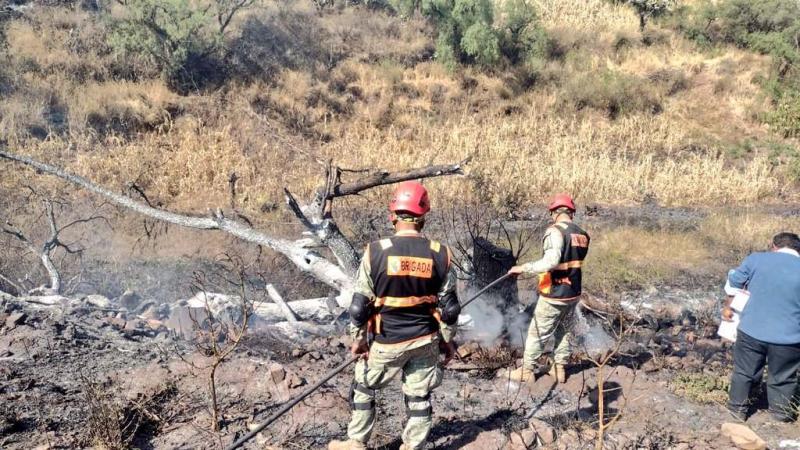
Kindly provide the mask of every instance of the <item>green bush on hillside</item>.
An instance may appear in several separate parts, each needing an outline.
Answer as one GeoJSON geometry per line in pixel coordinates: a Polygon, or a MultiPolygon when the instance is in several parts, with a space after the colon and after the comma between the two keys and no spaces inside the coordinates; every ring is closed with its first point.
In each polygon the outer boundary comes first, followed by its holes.
{"type": "Polygon", "coordinates": [[[800,90],[790,90],[779,97],[776,102],[775,109],[767,113],[765,117],[765,122],[769,124],[774,130],[786,137],[800,137],[800,90]]]}
{"type": "Polygon", "coordinates": [[[129,0],[124,3],[125,13],[123,17],[112,20],[112,31],[108,40],[110,45],[116,52],[124,57],[131,55],[142,56],[159,69],[170,85],[180,91],[200,87],[211,79],[220,77],[222,71],[220,61],[224,49],[223,36],[234,15],[251,4],[255,0],[211,0],[207,1],[179,0],[129,0]]]}
{"type": "Polygon", "coordinates": [[[436,42],[436,59],[451,68],[460,63],[474,64],[487,68],[505,62],[513,65],[521,63],[529,64],[544,53],[547,40],[543,31],[538,25],[538,20],[534,7],[526,0],[507,0],[496,10],[493,0],[401,0],[391,0],[390,5],[400,14],[409,15],[418,10],[436,26],[438,35],[436,42]]]}
{"type": "Polygon", "coordinates": [[[773,57],[773,75],[764,86],[775,104],[775,110],[764,117],[766,122],[778,132],[786,136],[800,136],[800,107],[797,102],[800,97],[800,14],[797,0],[724,0],[714,3],[706,3],[698,7],[684,7],[672,22],[687,35],[703,45],[726,43],[768,55],[773,57]]]}
{"type": "Polygon", "coordinates": [[[598,72],[588,72],[570,79],[565,85],[560,95],[562,104],[570,106],[576,110],[591,108],[605,113],[609,118],[614,119],[622,115],[635,112],[659,113],[662,109],[660,101],[652,86],[643,79],[633,76],[609,70],[598,72]]]}

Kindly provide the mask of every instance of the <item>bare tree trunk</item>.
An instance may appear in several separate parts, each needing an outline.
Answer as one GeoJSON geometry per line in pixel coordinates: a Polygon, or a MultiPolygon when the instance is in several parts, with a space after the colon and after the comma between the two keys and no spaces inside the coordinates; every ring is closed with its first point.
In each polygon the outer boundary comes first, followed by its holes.
{"type": "Polygon", "coordinates": [[[46,250],[41,253],[40,257],[41,261],[47,272],[50,280],[49,289],[53,294],[60,294],[62,286],[61,277],[60,273],[55,265],[52,261],[49,250],[46,250]]]}
{"type": "Polygon", "coordinates": [[[310,273],[319,280],[337,290],[350,290],[352,282],[342,269],[314,252],[301,247],[291,241],[270,236],[258,231],[243,223],[224,217],[221,211],[217,211],[210,217],[199,217],[179,214],[155,208],[143,203],[105,189],[79,176],[67,172],[59,168],[36,161],[30,158],[0,151],[0,157],[19,162],[60,178],[85,189],[102,196],[116,204],[152,218],[162,221],[186,227],[204,230],[220,230],[233,235],[243,240],[264,246],[284,255],[301,269],[310,273]]]}
{"type": "Polygon", "coordinates": [[[598,394],[598,415],[599,421],[597,438],[595,448],[597,450],[602,450],[604,445],[604,437],[605,425],[604,421],[605,417],[604,392],[604,377],[603,370],[604,364],[598,366],[596,375],[598,394]]]}
{"type": "Polygon", "coordinates": [[[209,386],[211,399],[212,419],[212,427],[214,431],[220,431],[220,425],[218,403],[217,397],[215,376],[218,365],[223,361],[221,360],[216,360],[212,365],[210,369],[209,376],[209,386]]]}
{"type": "Polygon", "coordinates": [[[53,175],[105,198],[117,205],[154,219],[186,227],[204,230],[220,230],[246,241],[261,245],[282,254],[302,270],[309,273],[322,282],[340,292],[339,305],[346,307],[350,299],[345,299],[352,290],[352,277],[357,268],[359,256],[352,244],[341,232],[331,216],[333,198],[354,195],[373,187],[408,180],[457,174],[463,174],[463,168],[470,158],[456,164],[421,167],[393,173],[383,170],[375,171],[369,175],[353,182],[343,183],[340,178],[343,170],[327,162],[327,183],[312,203],[313,213],[310,217],[286,189],[287,203],[301,222],[331,250],[338,263],[333,263],[301,243],[274,237],[256,230],[247,224],[224,216],[221,209],[211,213],[209,218],[180,214],[152,207],[148,203],[137,201],[99,186],[82,177],[34,159],[0,150],[0,157],[27,165],[47,174],[53,175]]]}
{"type": "Polygon", "coordinates": [[[280,294],[271,283],[266,286],[267,294],[280,308],[284,316],[288,322],[293,323],[298,322],[298,317],[288,304],[284,300],[280,294]]]}

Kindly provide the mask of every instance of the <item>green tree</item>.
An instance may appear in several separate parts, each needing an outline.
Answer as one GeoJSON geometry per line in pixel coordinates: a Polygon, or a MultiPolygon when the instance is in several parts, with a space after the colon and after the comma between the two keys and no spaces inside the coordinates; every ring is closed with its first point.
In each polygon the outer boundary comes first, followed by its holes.
{"type": "Polygon", "coordinates": [[[543,47],[546,37],[537,22],[537,16],[533,7],[527,0],[510,0],[503,2],[497,18],[493,0],[391,0],[391,5],[399,14],[409,15],[418,10],[435,25],[438,33],[436,44],[436,58],[451,69],[460,63],[475,64],[485,67],[492,67],[504,60],[511,64],[523,63],[543,47]]]}
{"type": "Polygon", "coordinates": [[[636,10],[640,20],[640,31],[644,31],[648,19],[663,15],[672,9],[676,4],[676,0],[627,0],[628,3],[636,10]]]}
{"type": "Polygon", "coordinates": [[[207,2],[201,2],[190,0],[128,0],[124,3],[125,13],[121,18],[112,21],[112,32],[109,37],[109,45],[122,56],[139,55],[150,61],[175,88],[182,89],[189,85],[197,85],[204,69],[209,61],[219,57],[224,49],[224,36],[234,16],[243,9],[253,4],[255,0],[211,0],[207,2]]]}

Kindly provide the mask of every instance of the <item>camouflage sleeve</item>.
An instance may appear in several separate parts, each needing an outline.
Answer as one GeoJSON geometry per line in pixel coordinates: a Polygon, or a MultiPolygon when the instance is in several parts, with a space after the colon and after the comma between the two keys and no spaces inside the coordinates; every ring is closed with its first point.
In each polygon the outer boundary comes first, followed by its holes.
{"type": "Polygon", "coordinates": [[[370,274],[371,270],[369,252],[369,246],[368,246],[364,253],[356,275],[354,287],[354,293],[357,293],[369,298],[374,298],[374,286],[370,274]]]}
{"type": "MultiPolygon", "coordinates": [[[[458,301],[456,293],[457,287],[457,276],[455,266],[451,263],[446,278],[439,291],[438,295],[440,299],[452,297],[453,301],[458,301]]],[[[451,342],[455,336],[457,329],[457,325],[448,325],[444,322],[440,322],[440,335],[445,342],[451,342]]],[[[448,250],[447,249],[449,255],[449,248],[448,250]]]]}
{"type": "MultiPolygon", "coordinates": [[[[354,285],[354,293],[360,294],[371,299],[374,298],[373,282],[370,276],[371,269],[370,265],[369,246],[367,246],[358,269],[354,285]]],[[[348,324],[348,334],[353,340],[358,341],[366,338],[367,326],[357,327],[351,324],[348,324]]]]}
{"type": "Polygon", "coordinates": [[[522,268],[525,273],[535,274],[547,272],[559,264],[564,243],[563,236],[556,228],[550,226],[547,230],[543,240],[543,255],[539,260],[523,264],[522,268]]]}

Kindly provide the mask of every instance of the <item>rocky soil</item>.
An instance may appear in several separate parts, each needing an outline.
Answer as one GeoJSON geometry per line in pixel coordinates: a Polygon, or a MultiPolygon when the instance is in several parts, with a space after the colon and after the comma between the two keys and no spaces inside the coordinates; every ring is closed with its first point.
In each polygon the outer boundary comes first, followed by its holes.
{"type": "MultiPolygon", "coordinates": [[[[170,448],[216,448],[230,443],[347,357],[347,342],[339,331],[344,317],[328,324],[326,338],[299,331],[288,336],[284,328],[263,324],[250,333],[217,372],[217,389],[222,416],[220,432],[212,431],[209,404],[208,368],[212,358],[203,354],[171,320],[175,308],[144,304],[129,294],[113,300],[97,296],[77,298],[15,298],[3,295],[0,301],[0,447],[9,449],[105,447],[170,448]]],[[[697,387],[685,380],[725,380],[730,370],[729,346],[713,336],[714,327],[685,314],[678,319],[650,321],[626,344],[624,354],[603,369],[606,421],[620,415],[606,433],[605,449],[726,449],[734,447],[727,422],[734,422],[720,402],[725,390],[702,381],[697,387]]],[[[597,438],[598,406],[597,367],[578,360],[570,370],[568,383],[559,386],[546,374],[534,382],[522,385],[506,380],[500,367],[517,364],[519,353],[501,340],[494,345],[461,344],[461,358],[450,366],[443,384],[434,394],[435,421],[431,439],[433,448],[457,449],[592,448],[597,438]]],[[[347,369],[250,442],[246,448],[323,448],[329,440],[344,437],[349,414],[348,395],[352,371],[347,369]]],[[[373,448],[397,449],[404,417],[398,379],[394,385],[378,395],[378,423],[371,442],[373,448]]],[[[746,425],[772,448],[800,448],[800,427],[796,424],[773,424],[761,403],[746,425]]]]}

